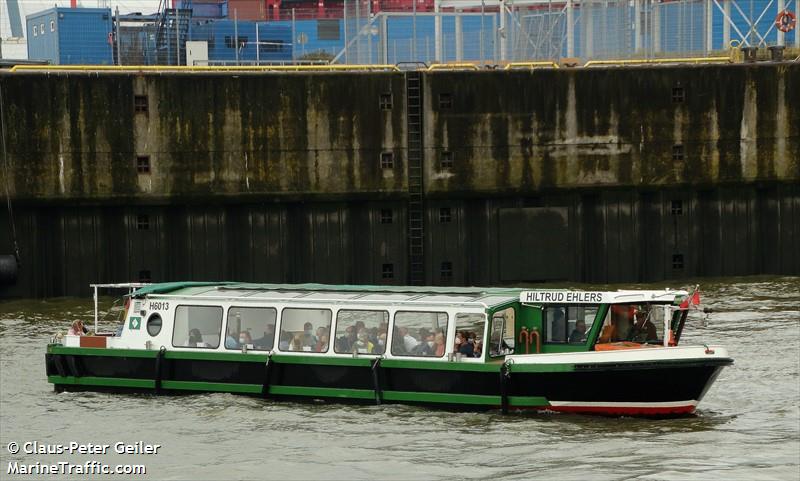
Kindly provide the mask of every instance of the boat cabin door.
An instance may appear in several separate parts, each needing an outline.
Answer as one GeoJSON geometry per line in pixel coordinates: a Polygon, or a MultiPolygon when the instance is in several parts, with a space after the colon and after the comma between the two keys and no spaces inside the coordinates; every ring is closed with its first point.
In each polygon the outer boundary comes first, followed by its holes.
{"type": "Polygon", "coordinates": [[[514,353],[515,343],[515,311],[512,306],[503,310],[495,312],[493,315],[490,330],[488,351],[490,357],[499,357],[514,353]]]}

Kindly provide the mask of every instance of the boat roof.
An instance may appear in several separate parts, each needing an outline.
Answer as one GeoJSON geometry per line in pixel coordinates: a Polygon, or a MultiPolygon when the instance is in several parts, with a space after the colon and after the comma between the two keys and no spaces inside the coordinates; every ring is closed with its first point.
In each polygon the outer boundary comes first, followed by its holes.
{"type": "Polygon", "coordinates": [[[450,287],[388,286],[356,285],[300,284],[267,284],[224,282],[172,282],[170,283],[152,284],[136,291],[132,296],[136,298],[149,297],[177,297],[214,300],[244,300],[251,301],[278,300],[304,302],[362,303],[377,304],[419,304],[450,305],[454,304],[488,308],[518,301],[521,288],[450,287]]]}
{"type": "Polygon", "coordinates": [[[186,298],[216,300],[274,301],[387,304],[415,304],[462,305],[489,308],[517,301],[528,304],[603,304],[657,302],[676,302],[680,297],[688,295],[685,290],[638,290],[592,291],[561,289],[539,289],[468,287],[397,286],[307,284],[274,284],[223,282],[170,282],[146,285],[131,295],[136,298],[155,297],[186,298]]]}

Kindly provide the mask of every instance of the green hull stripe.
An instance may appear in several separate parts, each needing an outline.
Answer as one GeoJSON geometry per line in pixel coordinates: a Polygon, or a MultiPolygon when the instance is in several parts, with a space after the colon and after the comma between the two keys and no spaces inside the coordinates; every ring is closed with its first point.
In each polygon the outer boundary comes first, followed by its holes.
{"type": "Polygon", "coordinates": [[[128,349],[130,348],[120,349],[98,348],[67,347],[60,345],[52,345],[48,345],[47,352],[52,354],[75,355],[100,356],[111,357],[146,358],[155,358],[159,351],[150,350],[128,349]]]}
{"type": "MultiPolygon", "coordinates": [[[[461,404],[499,406],[501,402],[501,397],[492,395],[471,395],[467,394],[384,391],[382,398],[387,401],[461,404]]],[[[374,390],[272,385],[269,394],[314,397],[356,399],[375,399],[374,390]]],[[[260,394],[263,386],[255,384],[244,384],[164,380],[162,380],[162,389],[175,390],[260,394]]],[[[48,381],[55,384],[155,389],[154,380],[140,379],[92,377],[74,377],[48,376],[48,381]]],[[[544,397],[520,397],[510,396],[509,401],[510,406],[523,407],[542,407],[550,405],[544,397]]]]}
{"type": "Polygon", "coordinates": [[[194,360],[227,361],[240,362],[238,361],[265,363],[267,358],[267,354],[256,354],[252,353],[246,354],[239,352],[209,352],[187,351],[181,351],[171,350],[165,352],[165,359],[171,359],[194,360]]]}
{"type": "Polygon", "coordinates": [[[314,387],[287,386],[277,385],[272,385],[270,388],[270,394],[285,395],[307,396],[316,397],[341,398],[366,399],[375,399],[374,391],[370,390],[314,387]]]}
{"type": "Polygon", "coordinates": [[[390,401],[413,402],[426,402],[437,403],[460,404],[485,405],[498,406],[501,404],[501,397],[492,395],[474,395],[466,394],[444,393],[403,392],[397,391],[383,391],[383,399],[390,401]]]}
{"type": "Polygon", "coordinates": [[[206,382],[184,381],[163,380],[161,384],[163,389],[182,390],[216,392],[245,393],[262,393],[262,385],[250,384],[220,383],[206,382]]]}
{"type": "Polygon", "coordinates": [[[533,397],[513,396],[509,396],[509,405],[513,407],[545,407],[550,405],[546,398],[542,397],[533,397]]]}
{"type": "Polygon", "coordinates": [[[464,362],[429,361],[409,360],[387,359],[381,361],[381,367],[385,368],[416,369],[422,369],[448,371],[494,372],[499,373],[501,363],[488,364],[464,362]]]}
{"type": "Polygon", "coordinates": [[[360,357],[355,358],[351,357],[337,357],[337,358],[313,356],[302,356],[280,355],[275,354],[271,360],[279,364],[293,364],[312,365],[335,366],[370,367],[374,361],[374,358],[360,357]]]}
{"type": "Polygon", "coordinates": [[[510,369],[513,377],[513,373],[537,373],[560,372],[572,372],[576,370],[574,364],[511,364],[510,369]]]}
{"type": "Polygon", "coordinates": [[[67,384],[76,385],[99,386],[138,388],[155,389],[155,383],[153,380],[143,379],[117,378],[95,377],[74,377],[48,376],[48,381],[54,384],[67,384]]]}

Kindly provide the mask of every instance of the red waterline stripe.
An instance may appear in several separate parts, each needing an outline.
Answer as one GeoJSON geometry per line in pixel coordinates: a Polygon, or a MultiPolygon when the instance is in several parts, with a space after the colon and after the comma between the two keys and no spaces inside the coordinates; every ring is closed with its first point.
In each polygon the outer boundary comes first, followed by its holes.
{"type": "Polygon", "coordinates": [[[661,406],[654,406],[650,407],[644,406],[638,406],[634,407],[626,406],[549,406],[540,409],[560,412],[579,413],[588,413],[618,415],[659,415],[682,414],[689,414],[695,411],[696,406],[691,404],[682,406],[671,406],[667,407],[661,406]]]}

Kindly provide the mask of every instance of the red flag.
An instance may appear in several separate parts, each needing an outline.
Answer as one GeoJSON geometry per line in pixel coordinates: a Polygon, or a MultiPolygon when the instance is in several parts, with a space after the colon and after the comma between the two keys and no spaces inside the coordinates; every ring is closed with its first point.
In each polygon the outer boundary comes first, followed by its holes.
{"type": "Polygon", "coordinates": [[[691,297],[691,304],[696,306],[700,304],[700,297],[699,292],[700,291],[696,290],[695,291],[691,297]]]}

